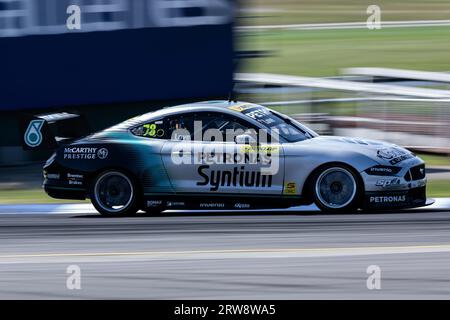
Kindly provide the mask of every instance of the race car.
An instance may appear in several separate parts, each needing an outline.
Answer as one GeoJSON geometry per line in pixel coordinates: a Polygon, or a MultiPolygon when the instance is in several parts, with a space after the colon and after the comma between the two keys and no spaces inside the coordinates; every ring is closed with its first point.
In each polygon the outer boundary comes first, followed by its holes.
{"type": "MultiPolygon", "coordinates": [[[[315,203],[324,212],[353,212],[366,209],[393,209],[419,207],[427,204],[425,162],[408,150],[390,143],[349,137],[321,136],[292,118],[258,104],[230,101],[207,101],[165,108],[136,117],[104,130],[73,141],[56,143],[56,150],[43,167],[44,189],[49,196],[61,199],[89,199],[102,215],[113,216],[134,214],[140,210],[150,213],[158,213],[170,209],[238,210],[284,208],[315,203]]],[[[39,124],[35,118],[28,125],[29,148],[40,138],[46,120],[39,124]],[[30,129],[35,131],[30,137],[30,129]]]]}

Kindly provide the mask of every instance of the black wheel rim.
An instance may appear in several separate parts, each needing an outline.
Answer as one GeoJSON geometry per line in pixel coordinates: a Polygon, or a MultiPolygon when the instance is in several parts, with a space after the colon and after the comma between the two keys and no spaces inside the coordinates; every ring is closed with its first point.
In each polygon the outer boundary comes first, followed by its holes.
{"type": "Polygon", "coordinates": [[[130,179],[123,174],[118,172],[110,172],[101,176],[97,181],[95,187],[95,196],[98,204],[106,211],[112,213],[117,213],[126,210],[130,205],[132,201],[134,192],[130,179]]]}

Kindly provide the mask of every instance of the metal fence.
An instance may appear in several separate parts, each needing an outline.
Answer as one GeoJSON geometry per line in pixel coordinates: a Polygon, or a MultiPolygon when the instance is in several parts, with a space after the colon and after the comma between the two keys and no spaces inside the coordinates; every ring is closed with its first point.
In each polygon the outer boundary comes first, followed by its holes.
{"type": "Polygon", "coordinates": [[[287,114],[322,134],[331,135],[352,136],[371,139],[383,140],[423,151],[450,154],[450,99],[427,99],[385,96],[372,96],[362,93],[351,95],[335,91],[309,91],[299,87],[297,92],[291,88],[281,89],[267,88],[266,90],[259,88],[253,91],[247,87],[242,93],[240,99],[259,103],[287,114]],[[325,99],[321,96],[330,96],[325,99]]]}

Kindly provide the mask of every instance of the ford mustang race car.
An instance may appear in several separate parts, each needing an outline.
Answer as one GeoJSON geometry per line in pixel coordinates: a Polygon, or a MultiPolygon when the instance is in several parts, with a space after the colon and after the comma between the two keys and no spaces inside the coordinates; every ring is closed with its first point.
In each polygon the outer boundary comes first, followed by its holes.
{"type": "MultiPolygon", "coordinates": [[[[424,162],[410,151],[389,143],[346,137],[320,136],[295,120],[271,109],[253,103],[222,101],[208,101],[166,108],[136,117],[107,129],[70,142],[55,143],[56,150],[44,166],[44,189],[51,197],[65,199],[90,199],[97,210],[104,215],[129,215],[141,210],[155,214],[168,209],[233,209],[283,208],[314,203],[322,210],[328,212],[349,212],[361,209],[382,209],[418,207],[426,205],[426,179],[424,162]]],[[[29,123],[24,138],[31,148],[46,139],[45,118],[38,118],[29,123]]]]}

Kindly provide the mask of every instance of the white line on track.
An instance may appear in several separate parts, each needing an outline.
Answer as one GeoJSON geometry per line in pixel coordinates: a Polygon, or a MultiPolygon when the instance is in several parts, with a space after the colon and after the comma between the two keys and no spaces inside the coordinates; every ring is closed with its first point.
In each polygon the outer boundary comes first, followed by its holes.
{"type": "Polygon", "coordinates": [[[109,262],[128,260],[174,260],[197,259],[221,259],[238,258],[242,259],[255,258],[288,258],[297,257],[301,258],[312,257],[361,256],[374,255],[397,254],[436,253],[450,252],[450,244],[438,244],[440,245],[414,246],[388,246],[366,247],[306,248],[267,248],[245,249],[206,250],[180,251],[160,251],[114,252],[90,252],[68,253],[41,253],[0,255],[0,264],[19,263],[60,263],[70,261],[109,262]]]}

